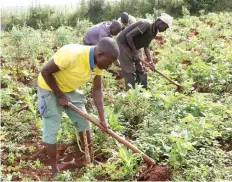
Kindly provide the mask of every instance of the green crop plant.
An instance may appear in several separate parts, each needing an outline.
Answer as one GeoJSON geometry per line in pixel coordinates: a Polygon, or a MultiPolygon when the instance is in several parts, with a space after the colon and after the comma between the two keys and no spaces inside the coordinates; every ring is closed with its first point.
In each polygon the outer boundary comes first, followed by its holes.
{"type": "Polygon", "coordinates": [[[72,174],[73,176],[72,171],[71,173],[68,169],[68,171],[64,171],[63,173],[59,173],[55,179],[58,180],[65,181],[69,181],[73,180],[72,174]]]}
{"type": "Polygon", "coordinates": [[[56,34],[55,45],[59,47],[63,47],[61,46],[72,43],[72,39],[73,41],[72,37],[73,37],[72,33],[72,29],[71,27],[67,27],[64,26],[60,27],[60,28],[56,30],[56,34]]]}
{"type": "Polygon", "coordinates": [[[139,154],[133,153],[133,152],[128,150],[124,147],[120,147],[118,152],[119,157],[122,159],[123,169],[122,169],[124,176],[129,177],[131,177],[133,181],[133,177],[136,173],[139,167],[138,163],[137,165],[137,160],[141,158],[140,157],[139,154]]]}
{"type": "Polygon", "coordinates": [[[15,156],[14,153],[10,152],[8,156],[8,162],[11,164],[13,164],[15,160],[15,156]]]}
{"type": "Polygon", "coordinates": [[[31,153],[35,152],[36,148],[37,147],[32,146],[29,146],[28,149],[30,153],[31,153]]]}
{"type": "Polygon", "coordinates": [[[141,126],[144,121],[144,119],[148,114],[149,105],[149,101],[150,93],[146,91],[143,91],[141,85],[137,85],[136,84],[135,89],[130,89],[127,93],[118,95],[114,104],[115,112],[120,114],[121,115],[120,122],[124,127],[126,135],[131,135],[141,126]]]}
{"type": "Polygon", "coordinates": [[[12,96],[13,94],[11,90],[9,89],[1,89],[1,108],[6,108],[6,109],[10,107],[15,101],[13,97],[12,96]]]}
{"type": "Polygon", "coordinates": [[[105,108],[106,115],[107,117],[107,122],[108,120],[110,127],[113,129],[111,130],[117,131],[121,131],[123,130],[123,126],[120,125],[119,120],[120,116],[119,114],[115,114],[114,111],[114,109],[108,106],[108,107],[105,108]]]}
{"type": "Polygon", "coordinates": [[[35,108],[36,102],[35,104],[36,95],[35,93],[32,97],[29,90],[26,90],[26,97],[25,95],[26,102],[31,112],[32,112],[34,116],[34,120],[37,121],[38,121],[37,116],[37,112],[35,108]]]}

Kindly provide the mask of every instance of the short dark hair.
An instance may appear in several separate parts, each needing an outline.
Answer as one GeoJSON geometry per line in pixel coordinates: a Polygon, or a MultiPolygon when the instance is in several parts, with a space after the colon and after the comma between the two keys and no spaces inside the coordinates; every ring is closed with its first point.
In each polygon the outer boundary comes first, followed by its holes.
{"type": "Polygon", "coordinates": [[[101,51],[102,52],[106,54],[107,55],[113,56],[114,57],[118,57],[120,53],[119,48],[117,43],[114,39],[109,37],[104,37],[106,38],[101,39],[98,43],[97,45],[101,51]]]}
{"type": "Polygon", "coordinates": [[[124,12],[121,14],[121,21],[124,22],[128,22],[129,17],[128,13],[124,12]]]}

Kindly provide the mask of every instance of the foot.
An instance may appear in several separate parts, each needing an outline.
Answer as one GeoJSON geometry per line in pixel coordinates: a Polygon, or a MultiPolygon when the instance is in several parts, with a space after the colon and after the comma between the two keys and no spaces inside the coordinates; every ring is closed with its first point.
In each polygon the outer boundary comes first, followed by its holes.
{"type": "Polygon", "coordinates": [[[56,175],[61,171],[57,168],[59,167],[55,167],[53,168],[52,169],[52,176],[54,177],[58,176],[56,175]]]}

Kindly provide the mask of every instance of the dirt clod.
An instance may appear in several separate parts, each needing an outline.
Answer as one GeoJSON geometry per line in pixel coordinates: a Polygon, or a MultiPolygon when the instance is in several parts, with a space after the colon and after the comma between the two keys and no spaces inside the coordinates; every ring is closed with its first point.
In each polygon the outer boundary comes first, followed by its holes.
{"type": "Polygon", "coordinates": [[[146,169],[140,176],[139,180],[144,181],[166,181],[171,180],[171,170],[167,167],[169,166],[165,166],[155,165],[157,166],[149,167],[151,168],[145,167],[143,165],[143,170],[146,169]]]}

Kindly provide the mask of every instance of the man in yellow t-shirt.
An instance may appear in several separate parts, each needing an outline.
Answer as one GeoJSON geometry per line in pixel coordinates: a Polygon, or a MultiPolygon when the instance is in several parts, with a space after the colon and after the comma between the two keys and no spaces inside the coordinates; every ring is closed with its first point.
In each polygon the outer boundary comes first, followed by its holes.
{"type": "Polygon", "coordinates": [[[53,176],[56,176],[59,171],[57,164],[56,146],[57,138],[57,134],[60,128],[60,124],[63,110],[64,110],[74,124],[81,137],[82,142],[83,144],[83,130],[86,130],[89,148],[92,153],[91,147],[90,123],[76,113],[72,109],[67,107],[69,101],[71,102],[85,112],[86,112],[84,103],[85,99],[84,95],[77,89],[88,81],[93,79],[93,98],[98,111],[100,122],[106,131],[109,125],[106,120],[103,103],[102,78],[103,69],[107,69],[110,65],[118,59],[119,55],[119,48],[116,42],[111,38],[102,38],[96,46],[87,46],[75,44],[72,44],[61,47],[54,55],[50,61],[42,68],[38,78],[38,105],[43,121],[43,141],[45,144],[50,160],[53,176]]]}

